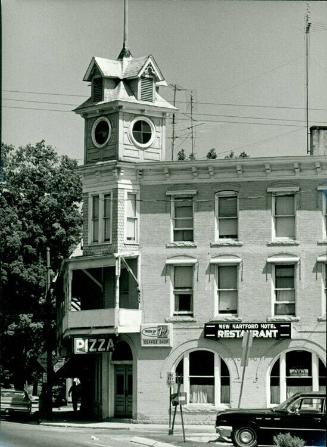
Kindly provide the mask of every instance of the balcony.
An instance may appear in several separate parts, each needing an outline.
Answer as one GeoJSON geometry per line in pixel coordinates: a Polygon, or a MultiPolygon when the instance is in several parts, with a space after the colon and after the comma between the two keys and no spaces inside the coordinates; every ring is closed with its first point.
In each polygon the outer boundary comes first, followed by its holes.
{"type": "Polygon", "coordinates": [[[120,308],[118,309],[110,308],[108,309],[96,309],[76,311],[68,311],[64,316],[62,320],[62,333],[64,336],[73,335],[88,335],[91,330],[93,334],[122,333],[132,333],[139,332],[142,319],[142,311],[139,309],[126,309],[120,308]]]}
{"type": "Polygon", "coordinates": [[[63,299],[57,304],[58,324],[58,335],[65,338],[69,336],[78,335],[121,333],[139,333],[142,319],[142,311],[139,307],[139,285],[137,277],[137,257],[127,259],[117,255],[112,257],[96,258],[79,257],[68,261],[65,279],[63,299]]]}

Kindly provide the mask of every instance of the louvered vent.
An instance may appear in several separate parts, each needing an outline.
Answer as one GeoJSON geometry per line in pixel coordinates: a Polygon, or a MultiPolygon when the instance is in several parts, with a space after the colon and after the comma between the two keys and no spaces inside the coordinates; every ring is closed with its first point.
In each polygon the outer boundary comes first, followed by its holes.
{"type": "Polygon", "coordinates": [[[101,77],[97,77],[93,79],[92,84],[92,97],[94,102],[98,102],[103,100],[103,80],[101,77]]]}
{"type": "Polygon", "coordinates": [[[145,101],[149,101],[153,102],[153,79],[151,78],[141,78],[141,100],[145,101]]]}

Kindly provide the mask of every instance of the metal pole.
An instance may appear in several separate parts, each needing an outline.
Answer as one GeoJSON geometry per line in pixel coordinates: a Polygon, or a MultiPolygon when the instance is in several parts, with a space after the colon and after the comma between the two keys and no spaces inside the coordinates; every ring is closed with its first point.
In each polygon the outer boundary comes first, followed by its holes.
{"type": "Polygon", "coordinates": [[[171,393],[172,395],[171,390],[171,384],[169,387],[169,430],[170,432],[171,424],[171,393]]]}
{"type": "Polygon", "coordinates": [[[191,90],[190,102],[191,110],[190,116],[191,114],[191,130],[192,148],[192,152],[191,150],[192,157],[193,159],[194,153],[194,135],[193,118],[193,95],[191,90]]]}
{"type": "MultiPolygon", "coordinates": [[[[174,159],[174,155],[175,141],[175,113],[173,113],[172,124],[172,160],[174,159]]],[[[175,108],[176,100],[176,96],[177,86],[178,85],[174,84],[174,89],[173,104],[175,108]]]]}
{"type": "Polygon", "coordinates": [[[185,433],[184,424],[183,417],[182,406],[180,403],[180,408],[181,420],[182,426],[183,438],[183,442],[185,442],[185,433]]]}
{"type": "Polygon", "coordinates": [[[311,154],[310,143],[309,119],[309,36],[311,23],[309,17],[309,12],[307,9],[306,18],[306,28],[305,32],[306,50],[306,144],[307,154],[311,154]]]}
{"type": "Polygon", "coordinates": [[[128,42],[128,0],[124,0],[124,37],[123,48],[127,48],[128,42]]]}
{"type": "Polygon", "coordinates": [[[46,314],[45,318],[46,332],[46,340],[45,340],[47,348],[47,374],[46,397],[46,414],[47,418],[52,419],[52,356],[51,333],[51,317],[52,313],[51,292],[50,286],[51,284],[50,257],[50,249],[48,246],[46,249],[46,267],[47,271],[46,278],[46,314]]]}

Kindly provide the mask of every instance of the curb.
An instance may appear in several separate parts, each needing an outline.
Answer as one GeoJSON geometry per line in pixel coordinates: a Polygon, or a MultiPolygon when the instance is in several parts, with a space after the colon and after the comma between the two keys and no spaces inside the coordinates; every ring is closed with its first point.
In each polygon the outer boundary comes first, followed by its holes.
{"type": "Polygon", "coordinates": [[[134,437],[129,441],[138,444],[139,444],[152,447],[179,447],[175,445],[175,444],[157,441],[148,438],[138,437],[134,437]]]}
{"type": "Polygon", "coordinates": [[[60,423],[44,422],[40,422],[40,424],[38,425],[47,426],[59,427],[68,428],[79,428],[83,429],[88,428],[86,429],[109,430],[130,430],[130,427],[123,427],[111,426],[113,427],[107,426],[97,426],[85,424],[73,424],[69,422],[65,423],[60,423]]]}

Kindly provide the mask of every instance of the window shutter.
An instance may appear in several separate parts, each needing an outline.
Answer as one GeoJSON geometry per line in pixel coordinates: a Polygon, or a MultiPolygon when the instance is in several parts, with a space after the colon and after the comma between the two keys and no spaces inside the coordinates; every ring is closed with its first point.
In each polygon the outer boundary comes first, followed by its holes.
{"type": "Polygon", "coordinates": [[[141,78],[141,100],[153,102],[153,79],[151,78],[141,78]]]}
{"type": "Polygon", "coordinates": [[[92,92],[93,100],[94,102],[98,102],[103,100],[103,80],[101,77],[97,77],[93,79],[92,84],[92,92]]]}

